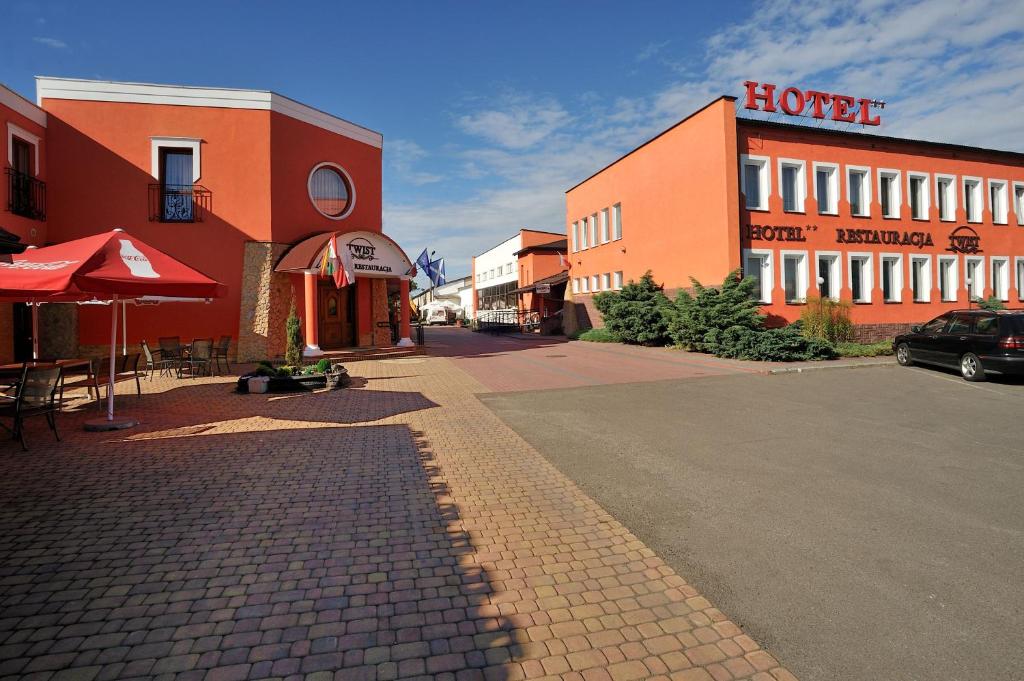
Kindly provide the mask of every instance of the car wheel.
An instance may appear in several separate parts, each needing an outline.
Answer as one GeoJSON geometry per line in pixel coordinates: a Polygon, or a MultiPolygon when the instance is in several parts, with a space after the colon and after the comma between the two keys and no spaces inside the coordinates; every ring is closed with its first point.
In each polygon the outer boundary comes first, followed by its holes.
{"type": "Polygon", "coordinates": [[[896,355],[897,362],[902,366],[910,366],[913,364],[913,360],[911,356],[910,348],[907,343],[902,343],[897,346],[896,355]]]}
{"type": "Polygon", "coordinates": [[[960,366],[962,375],[965,380],[979,382],[985,380],[985,373],[980,359],[973,353],[966,353],[961,358],[960,366]]]}

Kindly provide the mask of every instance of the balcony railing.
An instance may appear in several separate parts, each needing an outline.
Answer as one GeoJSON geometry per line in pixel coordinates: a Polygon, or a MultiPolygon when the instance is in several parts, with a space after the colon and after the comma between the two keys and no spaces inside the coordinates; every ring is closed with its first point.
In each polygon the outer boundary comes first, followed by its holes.
{"type": "Polygon", "coordinates": [[[204,187],[199,185],[178,185],[150,184],[149,189],[149,221],[186,223],[203,221],[205,213],[210,211],[212,203],[212,193],[204,187]]]}
{"type": "Polygon", "coordinates": [[[28,174],[20,172],[8,166],[5,170],[8,187],[8,197],[7,210],[13,214],[36,220],[44,221],[46,217],[46,184],[28,174]]]}

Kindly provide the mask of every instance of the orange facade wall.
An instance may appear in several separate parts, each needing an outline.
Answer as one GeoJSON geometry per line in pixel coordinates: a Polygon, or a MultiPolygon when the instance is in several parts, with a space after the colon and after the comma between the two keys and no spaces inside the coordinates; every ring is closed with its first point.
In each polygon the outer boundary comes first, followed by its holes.
{"type": "MultiPolygon", "coordinates": [[[[48,165],[47,158],[48,144],[46,128],[11,108],[0,103],[0,164],[5,168],[10,167],[8,139],[9,123],[39,138],[38,147],[38,169],[35,178],[43,182],[48,182],[48,165]]],[[[44,245],[47,239],[47,222],[28,218],[8,212],[8,178],[4,174],[0,179],[0,228],[18,236],[23,243],[39,246],[44,245]]]]}
{"type": "Polygon", "coordinates": [[[938,277],[938,256],[951,256],[949,233],[966,224],[980,235],[985,278],[984,297],[992,295],[991,256],[1008,256],[1009,306],[1020,307],[1024,294],[1016,286],[1017,257],[1024,256],[1024,228],[1014,216],[1013,181],[1024,183],[1024,159],[1022,155],[949,148],[874,138],[866,135],[840,135],[790,128],[775,128],[742,121],[738,129],[738,153],[769,158],[771,189],[767,210],[747,210],[744,197],[737,192],[741,224],[802,226],[802,241],[784,242],[751,239],[744,233],[742,248],[772,250],[774,265],[772,301],[763,311],[790,321],[799,318],[803,305],[785,304],[782,286],[780,250],[807,251],[809,270],[809,295],[816,295],[816,253],[840,253],[841,298],[851,300],[848,253],[871,253],[873,288],[871,302],[855,304],[852,318],[856,324],[887,324],[925,321],[943,312],[968,306],[965,278],[965,255],[957,254],[957,300],[946,302],[940,300],[938,277]],[[860,243],[850,245],[836,242],[838,229],[878,230],[928,233],[934,245],[924,247],[860,243]],[[805,161],[806,201],[801,212],[783,212],[778,162],[779,158],[805,161]],[[838,214],[820,216],[815,198],[813,163],[839,164],[838,214]],[[852,216],[848,195],[848,165],[870,169],[871,200],[868,217],[852,216]],[[903,254],[901,303],[882,303],[879,255],[903,254]],[[900,171],[900,217],[883,218],[878,187],[878,169],[900,171]],[[929,302],[914,302],[911,290],[910,256],[930,255],[931,290],[929,302]],[[929,205],[927,219],[912,219],[908,186],[908,171],[927,174],[929,205]],[[984,209],[980,223],[969,223],[965,214],[962,181],[965,176],[982,178],[984,209]],[[957,198],[955,220],[940,221],[936,192],[936,173],[954,176],[957,198]],[[994,224],[990,203],[988,179],[1008,181],[1008,224],[994,224]]]}
{"type": "MultiPolygon", "coordinates": [[[[50,165],[50,242],[65,241],[120,227],[228,286],[227,296],[207,304],[171,304],[128,310],[128,342],[175,334],[184,338],[230,335],[238,338],[241,279],[245,241],[271,239],[270,180],[270,114],[266,111],[51,99],[42,102],[49,115],[50,165]],[[196,182],[212,192],[212,206],[199,223],[164,223],[149,220],[149,185],[159,181],[151,173],[151,137],[201,138],[201,176],[196,182]]],[[[83,307],[79,314],[79,341],[86,346],[109,342],[109,311],[83,307]]]]}
{"type": "Polygon", "coordinates": [[[736,206],[736,135],[735,114],[732,99],[722,97],[567,192],[566,230],[572,250],[572,224],[620,203],[622,214],[622,238],[571,253],[570,279],[623,271],[623,281],[635,280],[651,269],[656,280],[669,288],[687,287],[691,276],[704,281],[720,280],[725,272],[739,266],[738,213],[736,206]]]}

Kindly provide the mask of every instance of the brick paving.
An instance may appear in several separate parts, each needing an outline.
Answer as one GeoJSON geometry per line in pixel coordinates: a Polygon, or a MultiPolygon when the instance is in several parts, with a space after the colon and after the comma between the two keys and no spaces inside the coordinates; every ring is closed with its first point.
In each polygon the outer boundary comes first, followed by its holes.
{"type": "Polygon", "coordinates": [[[488,679],[556,678],[588,681],[641,679],[788,681],[793,676],[474,397],[486,387],[445,358],[427,357],[351,364],[355,387],[340,392],[281,396],[234,396],[228,379],[159,380],[146,384],[146,395],[118,397],[118,410],[141,418],[139,428],[111,435],[82,432],[80,421],[96,414],[95,406],[61,416],[65,442],[57,445],[39,423],[28,426],[31,451],[24,455],[14,443],[0,443],[0,679],[312,679],[488,679]]]}

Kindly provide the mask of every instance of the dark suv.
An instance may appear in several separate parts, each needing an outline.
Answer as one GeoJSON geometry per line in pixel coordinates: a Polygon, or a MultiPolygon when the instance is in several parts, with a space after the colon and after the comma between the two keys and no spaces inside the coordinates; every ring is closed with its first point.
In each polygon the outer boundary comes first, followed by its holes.
{"type": "Polygon", "coordinates": [[[910,333],[898,336],[892,341],[898,364],[905,366],[915,363],[932,364],[960,370],[962,377],[969,381],[984,381],[987,374],[1024,374],[1024,310],[991,311],[983,310],[960,310],[944,314],[921,326],[914,326],[910,333]]]}

